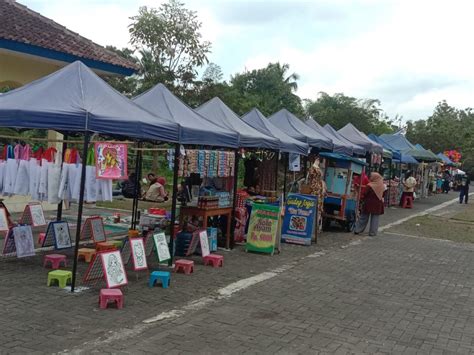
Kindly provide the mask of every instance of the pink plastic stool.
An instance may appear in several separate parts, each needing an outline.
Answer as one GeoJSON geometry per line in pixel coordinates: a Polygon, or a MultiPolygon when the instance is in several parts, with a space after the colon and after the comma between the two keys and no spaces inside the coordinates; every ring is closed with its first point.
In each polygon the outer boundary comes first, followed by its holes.
{"type": "Polygon", "coordinates": [[[115,302],[117,306],[118,310],[123,308],[123,295],[121,290],[119,289],[102,289],[100,290],[99,301],[99,305],[101,309],[106,309],[108,305],[109,301],[115,302]]]}
{"type": "Polygon", "coordinates": [[[179,272],[181,271],[185,273],[183,274],[189,274],[193,273],[194,269],[194,261],[184,259],[180,259],[175,261],[175,266],[174,270],[175,272],[179,272]]]}
{"type": "Polygon", "coordinates": [[[43,243],[46,237],[46,233],[39,233],[38,238],[38,243],[39,245],[43,245],[43,243]]]}
{"type": "Polygon", "coordinates": [[[211,264],[213,268],[214,267],[223,267],[224,257],[221,255],[213,254],[209,254],[211,255],[206,256],[203,258],[204,264],[205,265],[211,264]]]}
{"type": "Polygon", "coordinates": [[[63,262],[65,268],[67,266],[66,261],[67,260],[66,255],[56,254],[50,254],[44,256],[44,260],[43,267],[46,267],[48,262],[51,264],[51,268],[54,269],[59,269],[61,261],[62,262],[63,262]]]}

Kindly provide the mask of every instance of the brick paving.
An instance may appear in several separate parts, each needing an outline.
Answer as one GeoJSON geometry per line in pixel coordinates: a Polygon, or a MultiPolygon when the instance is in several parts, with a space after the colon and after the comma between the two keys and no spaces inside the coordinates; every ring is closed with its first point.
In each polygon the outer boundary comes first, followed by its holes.
{"type": "MultiPolygon", "coordinates": [[[[73,352],[128,353],[242,353],[246,351],[263,353],[368,352],[400,352],[471,351],[474,334],[471,300],[473,278],[470,274],[472,247],[422,239],[383,235],[377,238],[358,237],[333,231],[324,235],[319,244],[308,247],[284,245],[281,255],[269,256],[246,253],[239,247],[230,252],[224,252],[226,264],[222,270],[204,267],[195,259],[197,266],[195,275],[172,275],[172,287],[168,290],[146,288],[147,274],[129,272],[130,285],[125,289],[125,309],[120,311],[113,309],[99,310],[97,288],[73,295],[59,289],[46,287],[47,270],[41,269],[39,257],[36,262],[13,259],[0,261],[0,330],[2,334],[1,353],[52,353],[68,349],[73,352]],[[179,318],[143,325],[142,320],[172,309],[179,309],[189,302],[211,294],[230,283],[292,263],[292,268],[270,279],[239,292],[228,298],[217,300],[196,311],[189,311],[179,318]],[[318,251],[323,251],[318,257],[305,257],[318,251]]],[[[455,197],[449,194],[420,201],[414,210],[388,210],[383,221],[390,222],[455,197]]]]}

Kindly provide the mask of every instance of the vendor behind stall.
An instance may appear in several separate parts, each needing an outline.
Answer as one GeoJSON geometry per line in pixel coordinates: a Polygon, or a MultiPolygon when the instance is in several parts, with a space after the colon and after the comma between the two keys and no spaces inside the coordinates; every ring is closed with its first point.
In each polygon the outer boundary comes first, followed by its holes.
{"type": "Polygon", "coordinates": [[[136,181],[136,175],[135,173],[131,173],[126,181],[123,182],[121,187],[122,195],[126,198],[134,198],[136,195],[137,190],[139,196],[141,193],[141,187],[139,182],[136,181]],[[138,183],[138,187],[137,188],[137,183],[138,183]]]}
{"type": "Polygon", "coordinates": [[[158,203],[164,202],[168,200],[168,194],[165,190],[164,185],[165,187],[166,181],[164,177],[156,178],[155,174],[148,174],[148,179],[150,183],[149,187],[147,191],[144,196],[144,200],[154,202],[160,202],[158,203]]]}

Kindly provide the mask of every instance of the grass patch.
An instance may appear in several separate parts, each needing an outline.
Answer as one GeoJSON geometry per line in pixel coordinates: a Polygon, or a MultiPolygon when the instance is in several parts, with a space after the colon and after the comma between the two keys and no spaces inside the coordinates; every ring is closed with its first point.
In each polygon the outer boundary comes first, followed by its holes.
{"type": "MultiPolygon", "coordinates": [[[[471,223],[467,220],[462,220],[462,223],[453,219],[447,219],[435,216],[428,215],[424,216],[416,217],[400,225],[390,228],[390,232],[417,236],[429,238],[442,239],[466,243],[474,243],[474,223],[471,223]]],[[[465,216],[460,214],[462,218],[465,216]]]]}

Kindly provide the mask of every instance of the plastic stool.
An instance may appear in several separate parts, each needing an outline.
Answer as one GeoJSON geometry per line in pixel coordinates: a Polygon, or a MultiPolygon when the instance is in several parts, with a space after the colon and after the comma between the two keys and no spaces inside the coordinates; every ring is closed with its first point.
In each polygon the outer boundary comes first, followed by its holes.
{"type": "Polygon", "coordinates": [[[182,259],[178,260],[176,260],[175,263],[174,271],[176,272],[180,272],[181,271],[185,273],[183,274],[189,274],[193,273],[194,269],[194,261],[190,260],[182,259]]]}
{"type": "Polygon", "coordinates": [[[114,242],[100,242],[95,245],[97,251],[103,251],[116,250],[117,248],[114,242]]]}
{"type": "Polygon", "coordinates": [[[72,273],[71,271],[61,270],[53,270],[55,271],[51,271],[48,273],[48,277],[47,286],[51,286],[52,281],[56,280],[58,282],[58,286],[61,288],[65,288],[67,284],[68,280],[72,282],[72,273]]]}
{"type": "Polygon", "coordinates": [[[78,260],[82,257],[84,258],[85,262],[86,262],[90,263],[93,257],[96,253],[96,250],[91,248],[80,248],[78,251],[78,260]]]}
{"type": "Polygon", "coordinates": [[[411,196],[404,196],[403,199],[402,204],[402,208],[406,208],[409,209],[413,208],[413,197],[411,196]]]}
{"type": "Polygon", "coordinates": [[[203,258],[204,264],[205,265],[211,264],[213,268],[214,267],[223,267],[224,258],[222,255],[214,254],[209,254],[211,255],[206,256],[203,258]]]}
{"type": "Polygon", "coordinates": [[[44,241],[46,237],[46,233],[39,233],[38,238],[38,243],[39,245],[43,245],[44,241]]]}
{"type": "Polygon", "coordinates": [[[118,309],[122,309],[124,301],[123,300],[123,295],[121,290],[119,289],[102,289],[100,290],[99,301],[99,305],[101,309],[106,309],[109,303],[109,301],[117,303],[116,304],[118,309]]]}
{"type": "Polygon", "coordinates": [[[154,271],[150,274],[149,281],[149,287],[154,287],[155,284],[157,280],[160,280],[163,288],[168,288],[170,284],[170,280],[171,276],[170,272],[166,271],[154,271]]]}
{"type": "Polygon", "coordinates": [[[63,263],[65,268],[67,266],[66,261],[67,260],[66,255],[58,254],[50,254],[44,256],[44,260],[43,267],[46,267],[48,262],[51,264],[51,268],[54,269],[59,269],[61,261],[63,263]]]}

